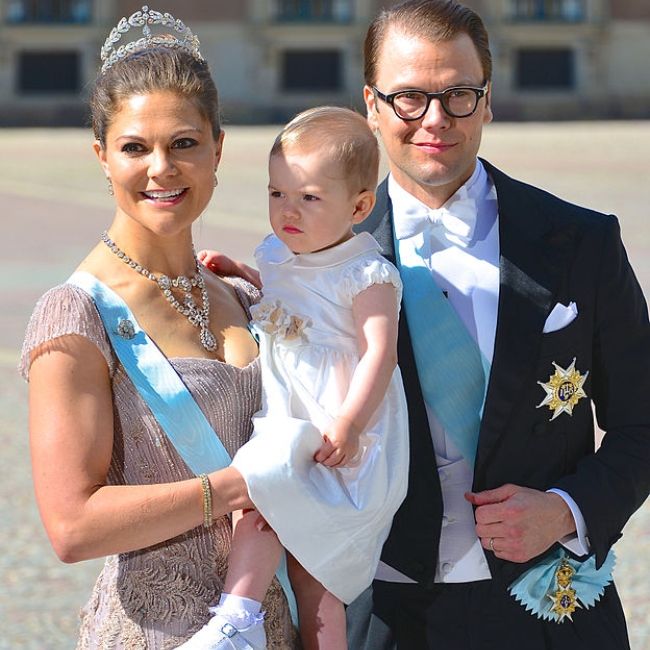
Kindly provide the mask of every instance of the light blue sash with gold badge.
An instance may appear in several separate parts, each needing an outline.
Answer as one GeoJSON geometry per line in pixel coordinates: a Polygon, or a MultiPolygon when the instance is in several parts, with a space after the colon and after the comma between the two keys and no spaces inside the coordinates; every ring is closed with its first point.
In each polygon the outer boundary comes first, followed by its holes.
{"type": "MultiPolygon", "coordinates": [[[[91,296],[101,317],[106,333],[117,356],[125,371],[172,444],[194,474],[207,473],[230,466],[231,459],[223,444],[178,374],[167,359],[138,323],[128,306],[117,294],[91,274],[84,272],[76,272],[68,279],[68,283],[78,287],[91,296]]],[[[297,608],[284,563],[277,575],[281,583],[289,604],[294,622],[297,623],[297,608]]]]}
{"type": "Polygon", "coordinates": [[[612,573],[615,563],[615,553],[610,549],[602,566],[596,570],[594,555],[583,561],[574,560],[562,549],[558,549],[523,574],[509,586],[509,593],[527,609],[539,618],[560,623],[567,619],[572,621],[572,614],[579,608],[589,609],[599,601],[603,594],[606,586],[613,581],[612,573]]]}
{"type": "MultiPolygon", "coordinates": [[[[425,402],[432,408],[443,427],[470,466],[474,465],[479,432],[490,369],[489,363],[468,331],[433,279],[418,247],[422,245],[422,237],[411,237],[403,240],[394,239],[397,262],[404,288],[403,292],[405,309],[420,384],[425,402]]],[[[596,569],[593,556],[584,561],[573,560],[563,549],[558,549],[519,577],[509,587],[510,594],[533,614],[543,619],[560,623],[569,618],[577,608],[590,608],[600,599],[606,586],[611,582],[615,556],[611,549],[602,567],[596,569]]]]}

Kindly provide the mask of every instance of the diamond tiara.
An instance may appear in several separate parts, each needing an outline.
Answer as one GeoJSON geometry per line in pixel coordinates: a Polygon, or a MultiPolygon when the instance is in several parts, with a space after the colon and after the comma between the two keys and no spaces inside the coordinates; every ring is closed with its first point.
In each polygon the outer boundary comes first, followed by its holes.
{"type": "Polygon", "coordinates": [[[151,10],[145,5],[142,10],[134,13],[129,18],[123,17],[116,27],[112,29],[101,50],[101,59],[103,63],[101,73],[105,72],[117,62],[136,51],[154,46],[160,46],[183,49],[187,51],[198,60],[203,61],[203,58],[199,50],[200,44],[199,40],[185,24],[168,13],[151,10]],[[115,48],[115,46],[127,32],[136,27],[142,27],[143,37],[115,48]],[[154,36],[151,31],[150,25],[160,25],[174,29],[179,35],[165,34],[154,36]]]}

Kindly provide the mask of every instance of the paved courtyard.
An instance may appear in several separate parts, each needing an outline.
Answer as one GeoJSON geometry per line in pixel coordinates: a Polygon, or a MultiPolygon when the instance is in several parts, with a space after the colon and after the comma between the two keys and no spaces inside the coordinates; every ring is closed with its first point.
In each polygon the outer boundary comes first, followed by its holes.
{"type": "MultiPolygon", "coordinates": [[[[0,303],[0,572],[0,649],[68,650],[74,647],[78,608],[84,603],[100,565],[100,560],[71,565],[60,564],[51,550],[41,526],[32,491],[28,448],[26,387],[15,370],[25,325],[35,301],[47,288],[64,281],[109,224],[113,212],[103,177],[92,155],[90,133],[82,130],[0,130],[0,303]]],[[[534,124],[493,124],[485,130],[482,154],[507,172],[581,204],[618,215],[630,257],[646,293],[650,296],[650,122],[534,124]]],[[[227,127],[224,157],[215,198],[196,228],[197,247],[212,246],[250,262],[253,247],[266,232],[266,155],[277,129],[273,127],[227,127]]],[[[633,650],[650,650],[650,507],[647,503],[629,522],[616,549],[619,557],[615,575],[628,619],[633,650]]]]}

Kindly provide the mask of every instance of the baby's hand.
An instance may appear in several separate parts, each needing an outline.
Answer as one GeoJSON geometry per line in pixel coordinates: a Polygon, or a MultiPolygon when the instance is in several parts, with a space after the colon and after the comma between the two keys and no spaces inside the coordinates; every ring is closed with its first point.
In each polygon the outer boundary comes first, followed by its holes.
{"type": "Polygon", "coordinates": [[[361,433],[351,421],[344,418],[336,418],[323,434],[324,443],[314,456],[314,460],[328,467],[336,468],[349,465],[354,461],[359,449],[359,437],[361,433]]]}
{"type": "Polygon", "coordinates": [[[201,250],[197,256],[200,262],[207,268],[218,275],[229,276],[238,276],[248,281],[259,289],[261,289],[261,284],[259,272],[251,267],[245,264],[216,251],[210,250],[201,250]]]}

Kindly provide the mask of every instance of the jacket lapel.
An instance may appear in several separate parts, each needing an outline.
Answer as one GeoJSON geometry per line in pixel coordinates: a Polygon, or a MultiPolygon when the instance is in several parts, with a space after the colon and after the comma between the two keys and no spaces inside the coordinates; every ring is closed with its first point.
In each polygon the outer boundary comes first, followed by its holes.
{"type": "MultiPolygon", "coordinates": [[[[412,349],[410,336],[403,303],[400,312],[398,338],[398,353],[399,363],[409,402],[409,410],[412,429],[416,413],[421,410],[421,423],[418,427],[428,430],[428,424],[412,349]]],[[[376,204],[370,216],[355,228],[356,232],[370,232],[381,247],[383,256],[395,265],[396,261],[394,245],[392,217],[392,206],[388,193],[388,184],[386,179],[379,185],[376,195],[376,204]]],[[[430,440],[430,435],[426,435],[427,447],[430,440]]],[[[413,442],[414,434],[411,430],[411,438],[413,442]]],[[[429,450],[433,453],[432,443],[429,450]]]]}
{"type": "Polygon", "coordinates": [[[572,248],[574,230],[556,220],[553,208],[554,197],[510,178],[486,162],[482,161],[495,184],[498,199],[500,250],[500,290],[494,355],[481,427],[475,470],[475,484],[481,485],[484,468],[507,426],[513,407],[531,381],[535,381],[534,373],[545,320],[554,304],[563,277],[567,269],[568,257],[572,248]]]}

